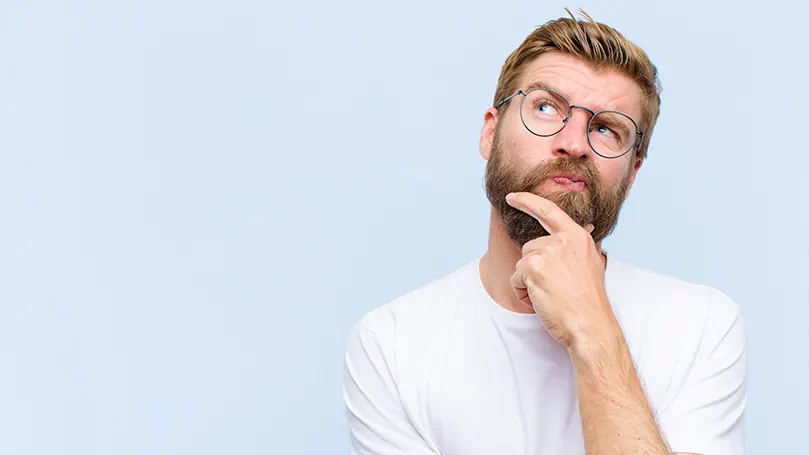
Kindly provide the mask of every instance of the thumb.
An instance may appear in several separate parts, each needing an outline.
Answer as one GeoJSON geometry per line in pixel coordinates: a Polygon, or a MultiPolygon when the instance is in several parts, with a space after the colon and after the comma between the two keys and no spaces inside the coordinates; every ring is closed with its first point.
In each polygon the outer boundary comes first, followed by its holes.
{"type": "Polygon", "coordinates": [[[594,225],[592,224],[588,224],[584,226],[584,228],[587,232],[591,234],[592,233],[594,229],[594,225]]]}

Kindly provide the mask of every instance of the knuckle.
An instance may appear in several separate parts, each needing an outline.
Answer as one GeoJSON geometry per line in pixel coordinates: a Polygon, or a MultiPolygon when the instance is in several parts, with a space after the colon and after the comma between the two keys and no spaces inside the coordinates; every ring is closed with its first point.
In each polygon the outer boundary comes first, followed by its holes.
{"type": "Polygon", "coordinates": [[[539,208],[538,211],[543,217],[547,217],[551,216],[554,212],[556,208],[556,206],[552,204],[548,204],[539,208]]]}
{"type": "Polygon", "coordinates": [[[525,243],[522,248],[522,256],[526,256],[531,253],[530,252],[534,250],[536,244],[535,240],[532,240],[525,243]]]}
{"type": "Polygon", "coordinates": [[[531,254],[526,256],[525,256],[518,260],[515,269],[515,273],[522,275],[529,274],[533,273],[535,266],[536,254],[531,254]]]}
{"type": "Polygon", "coordinates": [[[529,262],[528,264],[529,270],[535,273],[542,269],[543,259],[542,261],[542,256],[538,255],[530,255],[529,258],[529,262]]]}

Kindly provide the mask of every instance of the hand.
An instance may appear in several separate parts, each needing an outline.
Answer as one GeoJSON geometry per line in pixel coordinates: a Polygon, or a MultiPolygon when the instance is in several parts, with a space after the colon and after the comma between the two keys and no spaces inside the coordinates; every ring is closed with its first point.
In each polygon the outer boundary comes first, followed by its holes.
{"type": "Polygon", "coordinates": [[[576,338],[591,333],[598,333],[602,322],[609,322],[614,316],[607,299],[604,281],[604,263],[591,235],[593,227],[589,225],[585,228],[578,225],[561,209],[554,203],[531,192],[510,193],[506,199],[509,205],[530,215],[540,222],[550,235],[529,241],[523,247],[521,259],[517,262],[515,272],[511,278],[511,284],[520,301],[533,307],[546,329],[559,343],[570,349],[576,338]]]}

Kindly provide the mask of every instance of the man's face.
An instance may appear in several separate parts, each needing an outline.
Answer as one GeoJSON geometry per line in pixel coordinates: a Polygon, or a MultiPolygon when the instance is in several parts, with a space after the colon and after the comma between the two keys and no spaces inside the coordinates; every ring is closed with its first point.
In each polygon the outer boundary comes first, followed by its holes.
{"type": "MultiPolygon", "coordinates": [[[[608,236],[617,223],[618,214],[641,163],[634,155],[634,150],[619,158],[609,159],[597,155],[589,146],[586,132],[590,114],[580,109],[573,109],[565,127],[554,136],[540,137],[529,132],[521,122],[519,110],[523,96],[519,95],[500,108],[500,113],[491,108],[487,113],[481,139],[481,153],[488,161],[486,169],[486,190],[488,198],[503,223],[510,238],[520,247],[530,240],[548,234],[534,218],[508,205],[504,198],[509,192],[525,191],[534,193],[553,201],[580,225],[593,224],[592,238],[597,242],[608,236]]],[[[597,73],[575,57],[554,53],[543,55],[526,67],[521,77],[519,88],[524,88],[535,82],[540,82],[566,97],[570,104],[584,106],[594,111],[613,110],[625,113],[634,119],[640,119],[642,113],[640,88],[632,80],[616,72],[597,73]]]]}

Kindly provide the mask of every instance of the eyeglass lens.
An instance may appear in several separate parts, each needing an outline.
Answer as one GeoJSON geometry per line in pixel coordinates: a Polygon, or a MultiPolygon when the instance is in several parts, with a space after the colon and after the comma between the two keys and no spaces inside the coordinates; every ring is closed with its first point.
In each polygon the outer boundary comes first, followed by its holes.
{"type": "MultiPolygon", "coordinates": [[[[564,127],[570,113],[570,107],[564,98],[552,92],[542,89],[536,89],[529,92],[523,100],[521,108],[521,116],[524,124],[533,133],[540,136],[550,136],[556,134],[564,127]]],[[[611,157],[622,155],[633,147],[636,137],[636,127],[633,121],[626,115],[616,112],[600,112],[590,122],[588,132],[589,141],[594,150],[601,155],[611,157]]]]}

